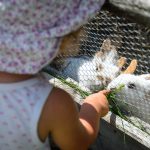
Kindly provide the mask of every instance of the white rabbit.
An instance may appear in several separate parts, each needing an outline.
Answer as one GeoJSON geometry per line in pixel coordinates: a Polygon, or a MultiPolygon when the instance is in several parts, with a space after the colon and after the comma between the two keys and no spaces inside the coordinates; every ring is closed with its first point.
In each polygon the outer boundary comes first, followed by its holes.
{"type": "MultiPolygon", "coordinates": [[[[115,46],[111,45],[111,41],[108,39],[106,39],[103,43],[101,48],[99,52],[98,52],[92,57],[85,56],[77,57],[72,57],[65,59],[65,67],[62,68],[62,73],[73,79],[78,82],[79,82],[79,84],[90,89],[91,90],[100,89],[107,85],[112,80],[119,75],[122,67],[118,65],[118,61],[119,57],[116,50],[115,46]]],[[[125,58],[121,58],[124,62],[125,60],[125,58]]]]}
{"type": "Polygon", "coordinates": [[[109,84],[107,88],[107,89],[111,90],[118,87],[118,86],[122,84],[125,86],[120,90],[122,91],[117,92],[116,97],[116,101],[119,107],[120,106],[124,110],[129,112],[131,116],[133,116],[137,117],[146,122],[150,124],[150,74],[138,75],[125,74],[121,74],[110,83],[109,84]]]}

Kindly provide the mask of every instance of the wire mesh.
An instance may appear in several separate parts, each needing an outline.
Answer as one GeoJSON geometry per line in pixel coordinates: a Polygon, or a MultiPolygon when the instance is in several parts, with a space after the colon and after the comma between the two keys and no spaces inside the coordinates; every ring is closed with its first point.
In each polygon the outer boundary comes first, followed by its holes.
{"type": "MultiPolygon", "coordinates": [[[[77,82],[79,87],[82,87],[86,91],[94,92],[101,89],[110,87],[113,89],[122,84],[125,86],[122,89],[116,93],[115,102],[120,109],[123,114],[129,118],[135,117],[132,121],[139,125],[142,130],[144,130],[150,134],[149,130],[142,126],[144,124],[150,124],[150,41],[150,29],[135,22],[124,15],[114,13],[107,10],[103,9],[91,20],[87,24],[83,26],[79,36],[73,36],[74,40],[69,45],[64,53],[60,53],[51,65],[52,72],[56,72],[64,79],[70,78],[77,82]],[[133,75],[125,74],[120,75],[130,64],[133,59],[137,61],[136,69],[133,75]],[[118,61],[121,57],[125,57],[126,63],[122,67],[118,69],[118,61]],[[109,47],[111,49],[117,49],[117,54],[113,51],[105,53],[104,51],[109,47]],[[107,45],[103,46],[104,42],[109,39],[112,46],[107,45]],[[102,58],[104,54],[106,57],[102,58]],[[98,53],[98,58],[97,55],[97,51],[98,53]]],[[[77,94],[77,88],[75,88],[74,93],[75,97],[80,94],[77,94]]],[[[132,70],[135,66],[133,62],[130,69],[132,70]]],[[[81,100],[81,96],[77,97],[81,100]]]]}

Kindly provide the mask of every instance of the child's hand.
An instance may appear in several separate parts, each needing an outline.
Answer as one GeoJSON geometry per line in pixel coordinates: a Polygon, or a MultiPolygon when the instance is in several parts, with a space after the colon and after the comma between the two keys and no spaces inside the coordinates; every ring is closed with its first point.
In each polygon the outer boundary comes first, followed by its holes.
{"type": "Polygon", "coordinates": [[[110,93],[110,91],[108,90],[103,90],[98,93],[100,93],[104,94],[106,96],[108,96],[106,95],[110,93]]]}
{"type": "Polygon", "coordinates": [[[93,105],[100,115],[100,117],[101,117],[105,116],[108,112],[109,110],[109,106],[108,101],[106,97],[106,95],[111,91],[105,90],[103,90],[97,93],[92,94],[86,98],[85,102],[86,102],[93,105]]]}
{"type": "Polygon", "coordinates": [[[100,95],[100,100],[102,108],[101,115],[101,117],[103,117],[108,113],[109,109],[109,104],[107,98],[106,97],[108,93],[109,95],[110,91],[106,90],[104,90],[99,92],[96,94],[100,95]]]}

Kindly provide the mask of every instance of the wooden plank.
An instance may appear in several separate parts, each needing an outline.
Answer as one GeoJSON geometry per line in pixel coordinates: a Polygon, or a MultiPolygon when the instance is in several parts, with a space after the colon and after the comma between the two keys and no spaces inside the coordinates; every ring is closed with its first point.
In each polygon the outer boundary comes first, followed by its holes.
{"type": "Polygon", "coordinates": [[[134,17],[141,22],[145,23],[150,26],[150,1],[148,0],[123,0],[125,1],[121,0],[109,0],[109,3],[114,6],[129,13],[129,15],[134,17]]]}

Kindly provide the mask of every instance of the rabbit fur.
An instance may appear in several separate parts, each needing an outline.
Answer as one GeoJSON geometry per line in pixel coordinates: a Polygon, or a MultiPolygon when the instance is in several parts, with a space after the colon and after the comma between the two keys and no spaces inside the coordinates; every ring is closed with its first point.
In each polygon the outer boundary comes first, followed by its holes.
{"type": "Polygon", "coordinates": [[[117,104],[132,116],[133,116],[137,117],[146,122],[150,124],[150,74],[137,75],[129,74],[122,74],[110,82],[107,88],[107,89],[111,90],[118,87],[121,84],[125,85],[124,86],[121,91],[119,91],[116,95],[117,104]]]}
{"type": "Polygon", "coordinates": [[[84,86],[91,90],[100,89],[107,85],[112,80],[120,74],[120,71],[122,66],[118,66],[118,61],[119,57],[116,50],[115,46],[111,45],[111,41],[109,39],[105,39],[103,43],[101,49],[92,57],[85,56],[79,57],[71,57],[66,59],[64,67],[62,69],[63,74],[64,74],[78,82],[79,82],[79,84],[84,86]]]}
{"type": "Polygon", "coordinates": [[[83,39],[81,40],[86,40],[86,36],[87,38],[85,30],[84,31],[83,27],[82,27],[77,30],[68,34],[65,36],[64,37],[61,42],[59,50],[58,56],[65,56],[63,57],[72,56],[76,56],[78,53],[79,55],[80,49],[81,38],[83,39]]]}

